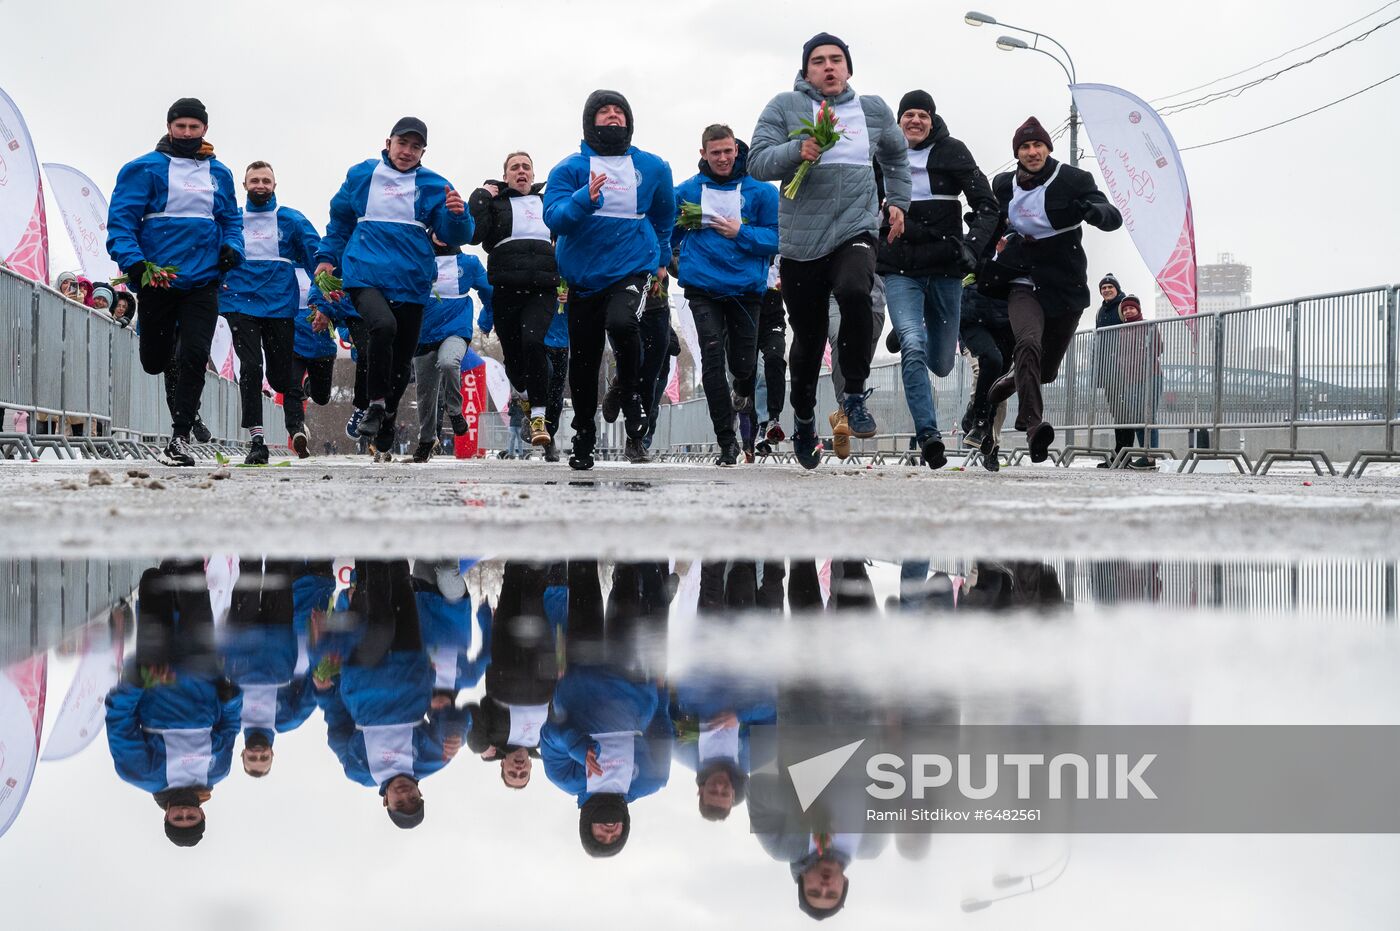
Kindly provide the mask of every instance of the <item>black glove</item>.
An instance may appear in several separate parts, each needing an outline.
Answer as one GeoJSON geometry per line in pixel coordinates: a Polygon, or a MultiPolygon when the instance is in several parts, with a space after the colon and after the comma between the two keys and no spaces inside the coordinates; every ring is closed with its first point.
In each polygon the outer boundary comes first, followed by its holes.
{"type": "Polygon", "coordinates": [[[244,260],[243,255],[231,246],[225,245],[220,248],[217,266],[219,272],[225,273],[234,269],[241,265],[244,260]]]}
{"type": "Polygon", "coordinates": [[[959,264],[961,272],[965,275],[975,271],[978,265],[978,258],[977,254],[974,250],[966,241],[959,243],[959,264]]]}
{"type": "Polygon", "coordinates": [[[1083,221],[1095,227],[1101,227],[1107,224],[1111,217],[1110,208],[1103,204],[1095,203],[1082,204],[1083,221]]]}
{"type": "Polygon", "coordinates": [[[145,261],[140,261],[125,270],[128,286],[132,291],[139,291],[141,288],[146,269],[145,261]]]}

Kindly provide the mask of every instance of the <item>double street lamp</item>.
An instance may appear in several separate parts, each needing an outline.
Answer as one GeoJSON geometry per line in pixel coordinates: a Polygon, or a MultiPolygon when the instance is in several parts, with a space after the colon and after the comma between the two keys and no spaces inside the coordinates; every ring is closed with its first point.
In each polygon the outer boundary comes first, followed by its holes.
{"type": "MultiPolygon", "coordinates": [[[[1006,29],[1032,36],[1030,43],[1016,37],[1003,35],[996,40],[996,47],[1004,51],[1031,50],[1051,57],[1064,71],[1071,85],[1078,84],[1074,63],[1068,51],[1060,42],[1042,33],[1002,22],[989,15],[975,11],[967,11],[963,21],[970,26],[999,25],[1006,29]],[[1041,39],[1051,43],[1064,55],[1064,60],[1052,52],[1038,46],[1041,39]]],[[[1078,127],[1079,123],[1077,106],[1071,93],[1069,129],[1070,133],[1070,165],[1078,167],[1078,127]]]]}

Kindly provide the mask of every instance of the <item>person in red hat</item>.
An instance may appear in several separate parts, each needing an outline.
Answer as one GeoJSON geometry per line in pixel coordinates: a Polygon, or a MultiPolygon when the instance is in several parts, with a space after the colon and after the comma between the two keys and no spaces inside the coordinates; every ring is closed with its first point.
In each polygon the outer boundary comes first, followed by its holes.
{"type": "Polygon", "coordinates": [[[1109,232],[1122,226],[1121,214],[1100,191],[1089,173],[1053,159],[1053,141],[1037,118],[1029,117],[1014,133],[1012,145],[1017,162],[1016,169],[996,175],[991,186],[1000,206],[997,252],[978,274],[978,289],[986,296],[1006,299],[1015,342],[1013,369],[993,384],[988,396],[991,410],[1015,393],[1020,401],[1015,427],[1026,432],[1032,462],[1044,462],[1055,435],[1053,426],[1044,421],[1040,385],[1054,382],[1084,310],[1091,304],[1081,226],[1084,222],[1109,232]]]}

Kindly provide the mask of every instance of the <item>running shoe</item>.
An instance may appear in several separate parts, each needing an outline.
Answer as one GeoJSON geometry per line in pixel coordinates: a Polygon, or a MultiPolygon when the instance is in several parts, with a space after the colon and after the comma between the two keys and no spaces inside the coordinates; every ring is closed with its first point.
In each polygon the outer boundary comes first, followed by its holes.
{"type": "Polygon", "coordinates": [[[626,440],[624,447],[624,456],[630,464],[646,464],[652,461],[649,456],[642,440],[640,439],[630,438],[626,440]]]}
{"type": "Polygon", "coordinates": [[[541,416],[529,418],[530,444],[537,447],[551,445],[551,439],[545,418],[541,416]]]}
{"type": "Polygon", "coordinates": [[[250,465],[267,465],[269,461],[270,456],[268,448],[262,437],[254,437],[251,444],[245,460],[245,464],[250,465]]]}
{"type": "Polygon", "coordinates": [[[816,434],[814,420],[810,420],[805,423],[801,421],[795,421],[795,427],[792,439],[797,460],[804,469],[811,470],[816,468],[820,464],[822,451],[821,444],[816,434]]]}
{"type": "Polygon", "coordinates": [[[195,459],[187,438],[175,435],[165,449],[163,460],[164,464],[172,466],[188,467],[196,465],[195,459]]]}
{"type": "Polygon", "coordinates": [[[376,437],[381,431],[386,420],[386,412],[383,404],[372,403],[362,416],[357,427],[358,435],[368,437],[376,437]]]}
{"type": "Polygon", "coordinates": [[[353,410],[351,415],[345,426],[345,431],[347,436],[352,439],[357,439],[360,435],[358,431],[359,425],[365,414],[364,410],[357,408],[353,410]]]}
{"type": "Polygon", "coordinates": [[[418,442],[410,460],[415,463],[426,463],[431,459],[435,451],[436,445],[435,441],[418,442]]]}
{"type": "Polygon", "coordinates": [[[871,395],[874,389],[869,389],[861,393],[846,393],[843,399],[843,408],[850,435],[858,438],[867,439],[874,437],[878,429],[875,419],[870,413],[866,405],[866,401],[871,395]]]}
{"type": "Polygon", "coordinates": [[[995,445],[991,445],[990,450],[982,453],[982,465],[985,470],[991,472],[997,472],[1000,470],[999,453],[999,446],[995,445]]]}
{"type": "MultiPolygon", "coordinates": [[[[851,433],[845,409],[839,409],[828,416],[833,433],[832,450],[839,459],[844,460],[850,456],[850,441],[851,433]]],[[[798,442],[794,433],[794,443],[798,442]]]]}
{"type": "Polygon", "coordinates": [[[640,440],[648,432],[648,422],[647,413],[639,393],[634,392],[622,402],[622,411],[625,418],[627,437],[640,440]]]}
{"type": "Polygon", "coordinates": [[[196,417],[191,427],[191,432],[193,437],[197,443],[204,444],[210,442],[212,436],[211,432],[198,415],[196,417]]]}
{"type": "Polygon", "coordinates": [[[716,465],[723,467],[736,465],[740,454],[740,449],[738,444],[731,440],[730,442],[721,444],[719,454],[715,462],[716,465]]]}
{"type": "Polygon", "coordinates": [[[305,459],[311,456],[309,445],[308,429],[304,426],[292,434],[290,443],[291,447],[296,453],[299,459],[305,459]]]}
{"type": "Polygon", "coordinates": [[[457,436],[462,436],[468,432],[469,426],[465,417],[459,413],[454,413],[449,415],[449,420],[453,434],[457,436]]]}
{"type": "Polygon", "coordinates": [[[780,443],[786,439],[786,435],[780,422],[779,417],[773,415],[763,428],[763,434],[769,443],[774,444],[780,443]]]}
{"type": "Polygon", "coordinates": [[[560,461],[560,456],[557,444],[556,444],[552,437],[544,449],[544,460],[551,463],[560,461]]]}
{"type": "Polygon", "coordinates": [[[931,469],[939,469],[946,465],[947,461],[945,444],[940,434],[936,431],[930,435],[923,438],[920,443],[921,460],[931,469]]]}
{"type": "Polygon", "coordinates": [[[1046,461],[1049,449],[1055,438],[1055,432],[1053,426],[1048,423],[1042,422],[1034,427],[1027,436],[1031,462],[1037,463],[1046,461]]]}
{"type": "Polygon", "coordinates": [[[614,423],[619,415],[622,403],[621,393],[615,378],[610,380],[608,388],[601,402],[601,409],[604,420],[608,423],[614,423]]]}

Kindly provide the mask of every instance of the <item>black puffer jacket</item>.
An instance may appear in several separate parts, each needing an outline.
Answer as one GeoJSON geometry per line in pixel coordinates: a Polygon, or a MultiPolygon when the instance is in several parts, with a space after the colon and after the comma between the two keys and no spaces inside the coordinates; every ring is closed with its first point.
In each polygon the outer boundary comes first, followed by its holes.
{"type": "MultiPolygon", "coordinates": [[[[545,240],[527,239],[503,242],[512,235],[513,217],[512,200],[524,196],[501,181],[491,181],[501,192],[493,197],[486,188],[479,188],[472,193],[468,204],[475,226],[470,244],[483,246],[488,255],[487,277],[492,287],[522,290],[554,289],[559,281],[553,243],[545,240]]],[[[530,196],[538,196],[544,187],[542,182],[531,187],[530,196]]]]}
{"type": "MultiPolygon", "coordinates": [[[[997,222],[998,208],[989,183],[963,142],[951,136],[942,116],[934,115],[929,135],[911,150],[911,172],[917,173],[914,153],[929,149],[927,164],[929,192],[935,199],[923,199],[916,179],[915,194],[906,218],[904,234],[893,243],[888,243],[888,217],[884,219],[878,248],[877,271],[881,274],[901,274],[911,276],[962,276],[974,270],[963,258],[961,245],[965,240],[975,256],[990,239],[997,222]],[[959,194],[967,199],[972,218],[965,235],[959,194]]],[[[883,179],[879,176],[876,168],[883,202],[883,179]]]]}
{"type": "MultiPolygon", "coordinates": [[[[1092,174],[1048,158],[1042,172],[1052,174],[1058,169],[1053,181],[1046,181],[1045,208],[1048,221],[1054,228],[1068,230],[1046,239],[1031,241],[1015,235],[997,256],[995,264],[1022,271],[1034,282],[1036,296],[1046,316],[1079,315],[1092,303],[1087,278],[1087,259],[1082,246],[1082,231],[1079,227],[1088,212],[1095,217],[1097,226],[1105,231],[1114,231],[1122,225],[1121,214],[1096,187],[1092,174]]],[[[1015,173],[1015,169],[997,175],[991,184],[1000,208],[999,221],[994,235],[1000,239],[1008,230],[1007,212],[1011,203],[1015,173]]],[[[992,283],[994,276],[988,274],[990,263],[986,263],[978,278],[979,291],[985,295],[1005,299],[1008,291],[1007,282],[992,283]]]]}

